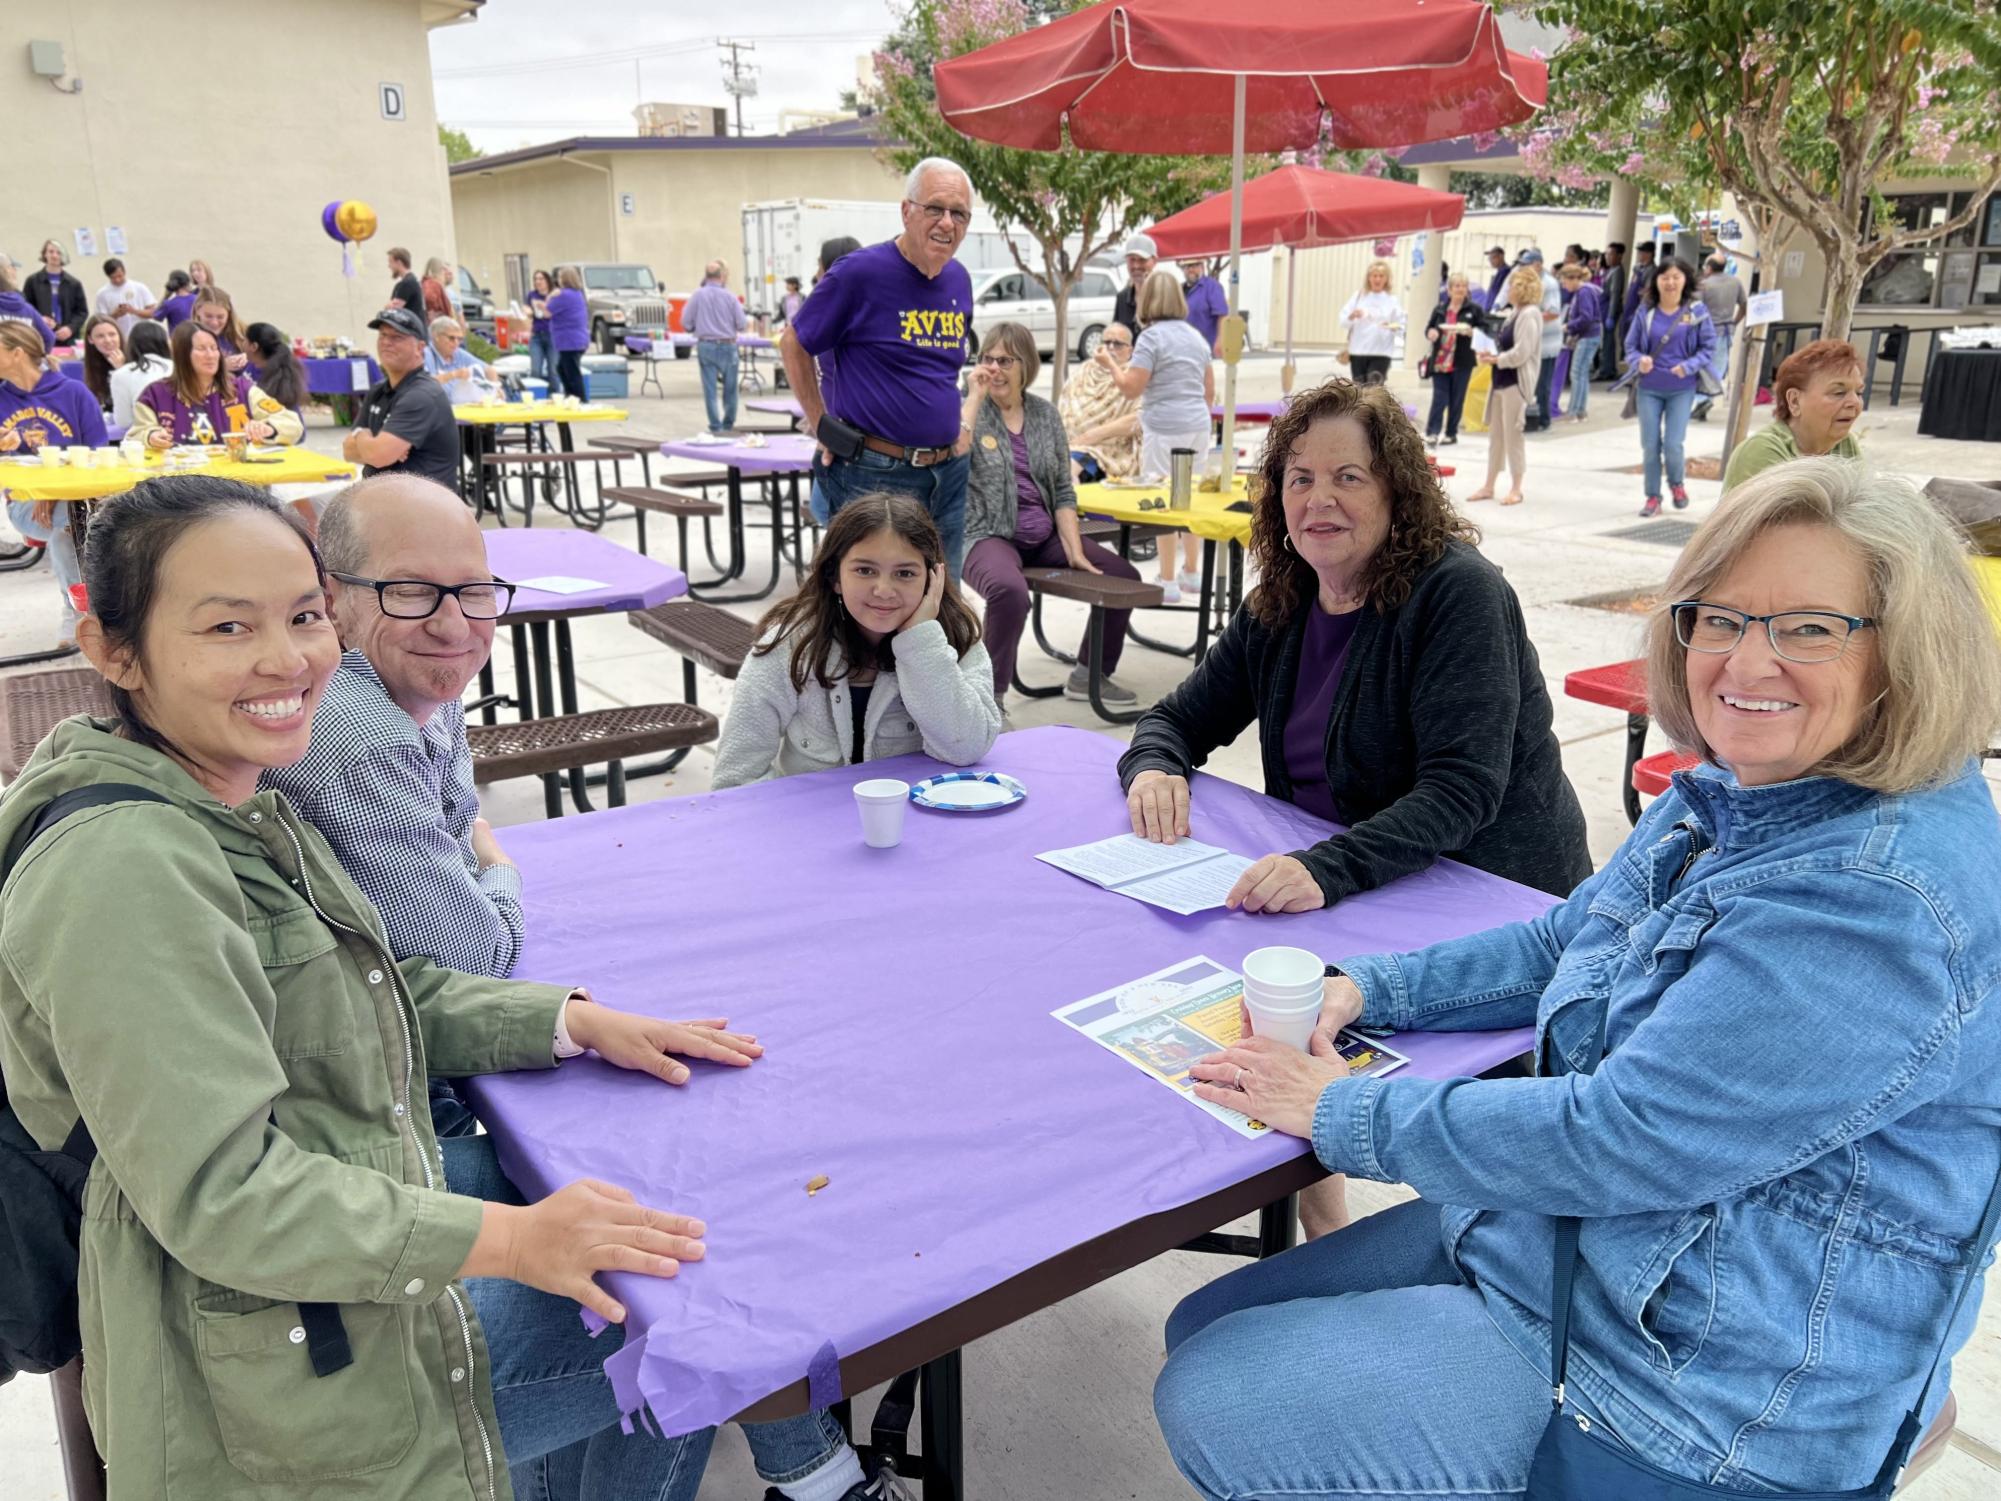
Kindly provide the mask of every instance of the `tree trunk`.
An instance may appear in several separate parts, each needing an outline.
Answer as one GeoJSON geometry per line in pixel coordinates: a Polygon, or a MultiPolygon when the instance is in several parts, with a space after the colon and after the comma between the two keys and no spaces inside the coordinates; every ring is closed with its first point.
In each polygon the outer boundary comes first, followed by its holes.
{"type": "Polygon", "coordinates": [[[1823,324],[1820,337],[1828,339],[1846,339],[1849,335],[1866,268],[1854,248],[1838,247],[1825,251],[1827,276],[1825,287],[1823,324]]]}
{"type": "Polygon", "coordinates": [[[1068,349],[1068,301],[1072,289],[1069,279],[1051,267],[1050,281],[1061,289],[1054,297],[1055,320],[1054,351],[1050,366],[1051,381],[1049,399],[1053,402],[1059,398],[1065,378],[1068,349]]]}

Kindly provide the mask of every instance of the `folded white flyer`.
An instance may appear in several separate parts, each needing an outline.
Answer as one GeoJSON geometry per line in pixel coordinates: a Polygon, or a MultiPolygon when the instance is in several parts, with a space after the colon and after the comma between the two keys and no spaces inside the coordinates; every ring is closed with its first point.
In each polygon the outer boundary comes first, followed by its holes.
{"type": "Polygon", "coordinates": [[[1241,874],[1255,862],[1233,852],[1186,838],[1172,845],[1156,844],[1129,833],[1092,843],[1043,853],[1036,858],[1109,890],[1185,915],[1220,907],[1241,874]]]}
{"type": "MultiPolygon", "coordinates": [[[[1242,982],[1239,974],[1200,956],[1056,1010],[1051,1014],[1175,1091],[1243,1136],[1256,1138],[1272,1128],[1235,1110],[1196,1098],[1189,1069],[1204,1057],[1222,1051],[1242,1038],[1242,982]]],[[[1354,1077],[1379,1076],[1402,1068],[1409,1059],[1380,1040],[1343,1028],[1337,1044],[1354,1077]]]]}

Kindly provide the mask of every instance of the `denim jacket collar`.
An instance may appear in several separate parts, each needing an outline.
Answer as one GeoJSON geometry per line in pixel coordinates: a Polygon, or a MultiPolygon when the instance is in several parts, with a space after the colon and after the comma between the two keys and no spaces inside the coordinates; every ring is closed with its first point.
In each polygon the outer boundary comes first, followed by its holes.
{"type": "Polygon", "coordinates": [[[1688,820],[1701,830],[1711,847],[1740,851],[1771,844],[1850,811],[1877,795],[1870,789],[1829,776],[1805,777],[1784,782],[1744,787],[1727,768],[1707,762],[1674,775],[1673,781],[1686,803],[1688,820]]]}

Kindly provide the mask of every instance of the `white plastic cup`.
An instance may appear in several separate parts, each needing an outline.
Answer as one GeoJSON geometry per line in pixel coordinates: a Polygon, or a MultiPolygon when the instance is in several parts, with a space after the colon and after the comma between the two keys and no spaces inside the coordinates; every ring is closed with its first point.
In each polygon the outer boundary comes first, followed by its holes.
{"type": "Polygon", "coordinates": [[[898,779],[868,779],[854,785],[853,791],[861,817],[865,844],[872,848],[891,848],[900,844],[911,785],[898,779]]]}
{"type": "Polygon", "coordinates": [[[45,444],[36,452],[41,466],[50,468],[59,467],[64,463],[65,455],[62,449],[52,445],[45,444]]]}

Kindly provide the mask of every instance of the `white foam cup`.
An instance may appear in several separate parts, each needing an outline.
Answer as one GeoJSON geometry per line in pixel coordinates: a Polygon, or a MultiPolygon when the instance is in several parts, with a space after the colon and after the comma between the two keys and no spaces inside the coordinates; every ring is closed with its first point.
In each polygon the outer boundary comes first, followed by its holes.
{"type": "Polygon", "coordinates": [[[1303,1052],[1307,1051],[1320,1014],[1318,1005],[1295,1010],[1271,1011],[1264,1008],[1246,992],[1245,1000],[1253,1034],[1286,1044],[1303,1052]]]}
{"type": "Polygon", "coordinates": [[[855,784],[853,790],[860,813],[865,845],[874,848],[892,848],[900,843],[911,784],[897,779],[870,779],[855,784]]]}
{"type": "Polygon", "coordinates": [[[1325,961],[1315,952],[1298,947],[1270,946],[1251,951],[1244,959],[1240,969],[1247,983],[1254,983],[1269,994],[1296,991],[1309,987],[1319,987],[1325,976],[1325,961]]]}

